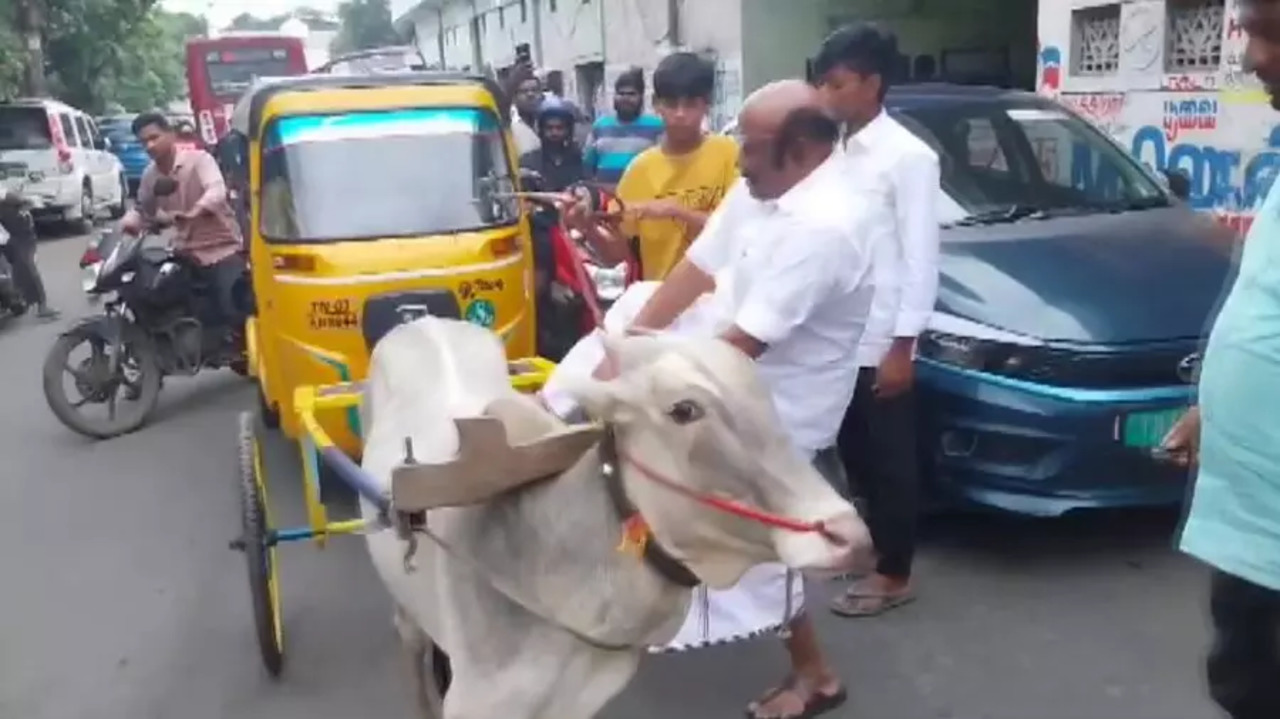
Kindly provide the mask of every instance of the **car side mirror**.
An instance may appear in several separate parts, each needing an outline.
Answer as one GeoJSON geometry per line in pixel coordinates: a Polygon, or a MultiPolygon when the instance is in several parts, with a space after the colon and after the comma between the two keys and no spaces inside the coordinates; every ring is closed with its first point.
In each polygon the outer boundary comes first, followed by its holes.
{"type": "Polygon", "coordinates": [[[113,145],[112,141],[108,138],[100,138],[100,145],[99,149],[109,151],[112,149],[113,145]]]}
{"type": "Polygon", "coordinates": [[[1190,200],[1191,196],[1191,179],[1184,171],[1170,168],[1161,169],[1161,173],[1165,180],[1168,188],[1171,194],[1178,199],[1185,202],[1190,200]]]}

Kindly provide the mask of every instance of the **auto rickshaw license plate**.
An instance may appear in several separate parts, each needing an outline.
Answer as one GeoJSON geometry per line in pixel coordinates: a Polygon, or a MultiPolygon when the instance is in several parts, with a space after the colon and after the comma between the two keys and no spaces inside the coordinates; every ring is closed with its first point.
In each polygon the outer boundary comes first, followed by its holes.
{"type": "Polygon", "coordinates": [[[1143,449],[1153,449],[1159,446],[1172,427],[1187,410],[1182,407],[1134,413],[1121,416],[1117,424],[1117,437],[1125,446],[1143,449]]]}

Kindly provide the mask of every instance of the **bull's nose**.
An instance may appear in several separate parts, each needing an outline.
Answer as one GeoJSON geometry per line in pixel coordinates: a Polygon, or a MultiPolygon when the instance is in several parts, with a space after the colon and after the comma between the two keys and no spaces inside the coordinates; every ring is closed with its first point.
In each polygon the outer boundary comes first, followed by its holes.
{"type": "Polygon", "coordinates": [[[873,543],[868,528],[857,512],[850,508],[823,521],[823,536],[826,541],[839,551],[843,558],[840,566],[831,569],[854,570],[866,568],[874,562],[874,552],[873,543]]]}

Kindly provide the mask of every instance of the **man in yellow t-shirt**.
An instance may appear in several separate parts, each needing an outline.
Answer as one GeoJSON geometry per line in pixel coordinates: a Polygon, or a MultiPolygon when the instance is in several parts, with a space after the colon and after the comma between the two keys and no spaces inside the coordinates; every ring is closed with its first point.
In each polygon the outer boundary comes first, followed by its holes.
{"type": "Polygon", "coordinates": [[[637,249],[644,280],[661,280],[676,266],[708,217],[738,177],[738,144],[728,136],[704,134],[703,127],[714,94],[715,66],[694,53],[678,52],[664,58],[653,74],[654,108],[665,124],[660,145],[645,150],[631,162],[618,184],[615,193],[627,209],[621,221],[610,227],[601,226],[577,213],[579,229],[583,229],[607,263],[624,261],[637,249]]]}

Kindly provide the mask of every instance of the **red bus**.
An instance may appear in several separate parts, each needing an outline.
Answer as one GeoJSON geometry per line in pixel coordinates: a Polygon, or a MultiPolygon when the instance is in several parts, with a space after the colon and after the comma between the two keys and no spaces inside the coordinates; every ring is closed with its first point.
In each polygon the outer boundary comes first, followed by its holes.
{"type": "Polygon", "coordinates": [[[300,38],[275,34],[247,33],[189,40],[186,45],[186,67],[190,101],[200,138],[210,148],[228,131],[228,124],[234,104],[255,78],[300,75],[308,73],[303,44],[300,38]]]}

